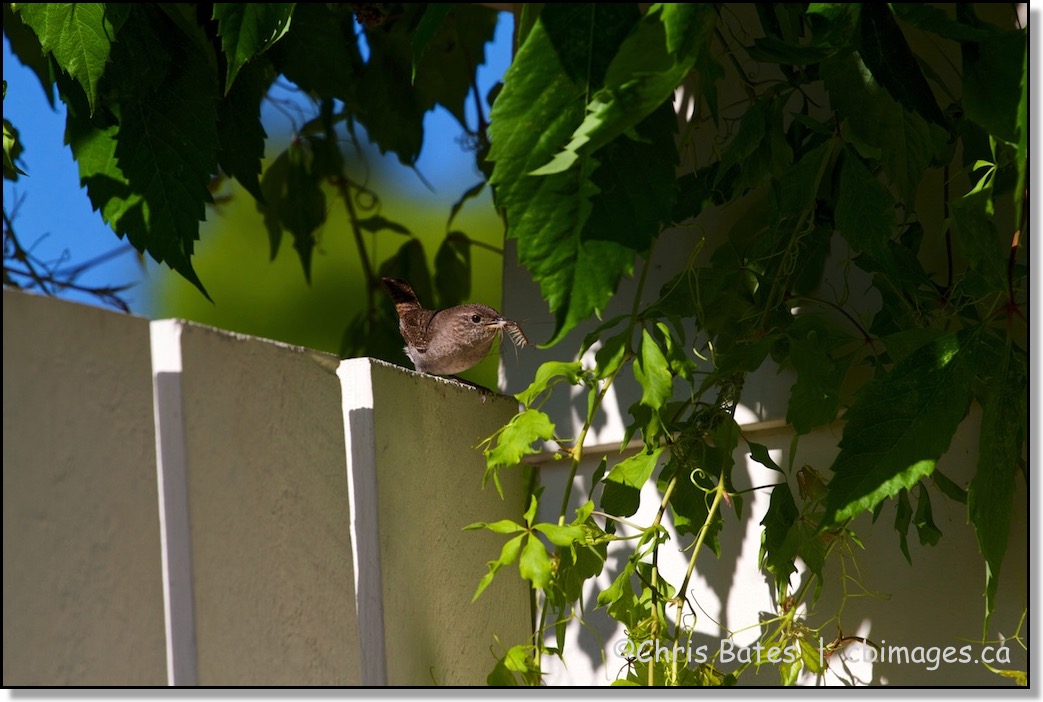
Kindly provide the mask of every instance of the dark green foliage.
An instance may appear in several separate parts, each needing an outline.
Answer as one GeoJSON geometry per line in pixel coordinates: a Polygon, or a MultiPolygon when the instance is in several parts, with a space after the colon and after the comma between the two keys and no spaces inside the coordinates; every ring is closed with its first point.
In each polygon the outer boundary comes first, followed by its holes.
{"type": "MultiPolygon", "coordinates": [[[[702,545],[719,554],[724,505],[742,506],[731,484],[731,458],[738,433],[732,416],[749,372],[777,364],[796,372],[786,416],[799,436],[844,419],[839,454],[829,471],[780,469],[761,446],[751,444],[751,458],[779,473],[763,520],[762,565],[776,587],[779,624],[766,628],[761,643],[799,646],[801,658],[778,667],[783,684],[793,684],[801,670],[823,673],[794,603],[817,598],[827,558],[861,546],[851,520],[892,507],[901,551],[912,564],[909,528],[925,548],[944,538],[933,517],[939,498],[965,502],[987,565],[985,624],[993,611],[1018,469],[1025,464],[1025,256],[1010,222],[1022,222],[1025,122],[1025,32],[984,25],[969,5],[952,14],[925,5],[757,5],[760,30],[729,34],[726,7],[713,17],[657,4],[639,21],[601,5],[553,6],[527,22],[527,34],[493,111],[491,180],[523,263],[539,284],[557,319],[551,344],[603,306],[658,232],[627,225],[625,238],[613,233],[612,222],[629,222],[627,210],[646,225],[695,222],[709,205],[753,205],[701,266],[690,262],[649,304],[634,304],[634,314],[607,321],[584,339],[583,350],[600,340],[595,366],[570,381],[589,394],[587,428],[608,388],[628,363],[641,390],[623,440],[642,439],[637,454],[604,458],[596,475],[607,534],[640,509],[654,471],[658,496],[692,559],[684,581],[666,583],[651,564],[664,537],[657,522],[645,528],[612,585],[599,593],[598,603],[625,626],[632,642],[678,643],[688,635],[674,592],[686,590],[702,545]],[[656,139],[674,125],[648,121],[654,87],[676,82],[681,72],[694,84],[706,116],[685,139],[709,132],[715,148],[699,160],[656,139]],[[975,400],[984,406],[978,474],[966,492],[934,469],[975,400]],[[953,82],[906,37],[910,31],[933,33],[962,59],[963,74],[953,82]],[[824,281],[838,258],[870,279],[880,302],[867,304],[859,293],[824,281]],[[748,96],[742,110],[724,111],[715,93],[722,76],[738,83],[748,96]],[[689,170],[671,188],[659,183],[651,158],[671,170],[679,160],[689,170]],[[941,228],[919,215],[924,206],[952,212],[941,228]],[[745,75],[713,61],[735,52],[745,75]],[[618,161],[614,146],[634,144],[645,150],[618,161]],[[791,581],[799,558],[811,574],[797,587],[791,581]],[[628,74],[645,76],[645,83],[618,90],[628,74]],[[612,198],[601,198],[614,173],[620,185],[612,198]],[[947,189],[925,190],[924,184],[941,175],[947,189]],[[658,202],[641,188],[650,181],[664,197],[658,202]],[[765,34],[745,47],[735,37],[765,34]],[[794,476],[801,488],[799,504],[789,484],[794,476]],[[686,340],[686,320],[700,336],[686,340]],[[640,170],[640,185],[625,179],[640,170]]],[[[683,684],[694,682],[667,663],[629,666],[628,683],[683,684]]],[[[543,374],[518,400],[532,408],[562,376],[543,374]]],[[[584,430],[559,456],[578,464],[584,430]]],[[[537,434],[517,435],[517,447],[530,446],[537,434]]],[[[507,450],[502,433],[491,459],[507,450]]]]}

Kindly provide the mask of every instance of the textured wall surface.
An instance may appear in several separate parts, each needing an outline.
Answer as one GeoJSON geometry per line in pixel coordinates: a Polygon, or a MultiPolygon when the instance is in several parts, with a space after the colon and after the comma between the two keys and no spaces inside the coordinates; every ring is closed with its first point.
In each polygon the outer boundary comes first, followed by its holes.
{"type": "Polygon", "coordinates": [[[505,503],[491,486],[483,491],[484,458],[474,447],[516,412],[513,400],[364,358],[344,362],[325,354],[173,320],[155,322],[5,289],[4,294],[4,630],[3,681],[5,685],[232,685],[483,684],[498,655],[495,636],[512,643],[527,638],[530,622],[528,587],[516,577],[501,577],[472,605],[474,590],[503,543],[496,534],[462,529],[471,522],[522,517],[521,471],[504,476],[505,503]]]}
{"type": "Polygon", "coordinates": [[[4,289],[3,298],[3,685],[163,685],[166,680],[163,606],[148,324],[146,320],[4,289]]]}

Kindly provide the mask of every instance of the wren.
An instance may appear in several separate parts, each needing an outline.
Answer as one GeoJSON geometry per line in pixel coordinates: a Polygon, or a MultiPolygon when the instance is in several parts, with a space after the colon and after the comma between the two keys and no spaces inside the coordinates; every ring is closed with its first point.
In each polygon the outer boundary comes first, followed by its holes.
{"type": "Polygon", "coordinates": [[[440,375],[454,375],[474,367],[489,353],[494,339],[506,331],[517,346],[524,346],[528,343],[518,324],[503,317],[494,309],[486,305],[470,303],[437,310],[424,309],[408,281],[383,276],[382,283],[394,303],[399,319],[399,330],[406,344],[404,351],[419,372],[440,375]]]}

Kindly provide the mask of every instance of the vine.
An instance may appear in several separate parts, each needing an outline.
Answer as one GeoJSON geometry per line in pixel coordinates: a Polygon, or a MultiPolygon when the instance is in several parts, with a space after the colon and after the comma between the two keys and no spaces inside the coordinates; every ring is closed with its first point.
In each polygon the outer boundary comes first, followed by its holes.
{"type": "MultiPolygon", "coordinates": [[[[522,44],[490,119],[492,180],[523,264],[527,264],[554,307],[559,276],[531,260],[537,242],[574,247],[573,275],[586,275],[583,253],[597,240],[598,210],[615,211],[597,192],[574,184],[611,167],[639,199],[645,186],[618,170],[657,157],[668,167],[671,153],[691,158],[659,230],[617,240],[644,260],[630,313],[603,323],[585,338],[576,356],[593,362],[547,362],[518,398],[523,411],[483,444],[492,480],[542,443],[570,465],[555,528],[534,521],[541,491],[532,493],[524,554],[505,548],[478,590],[514,560],[537,594],[534,639],[508,650],[490,677],[492,683],[539,682],[548,653],[568,659],[563,621],[584,616],[581,582],[601,575],[609,547],[626,560],[609,587],[598,589],[596,605],[624,627],[630,644],[674,652],[647,662],[628,655],[621,685],[733,685],[749,670],[772,664],[784,685],[825,673],[829,657],[853,643],[878,644],[845,631],[841,619],[849,597],[866,594],[853,552],[863,544],[850,526],[855,516],[893,503],[901,550],[911,562],[906,536],[913,526],[922,544],[937,543],[930,491],[966,504],[989,567],[986,591],[993,595],[1009,517],[983,508],[984,475],[995,475],[996,463],[984,458],[966,492],[934,467],[974,401],[984,407],[983,434],[1004,420],[1002,500],[1009,508],[1015,474],[1024,470],[1025,405],[1002,408],[992,382],[1024,398],[1024,330],[1016,328],[1026,287],[1017,249],[997,245],[1005,236],[981,215],[999,208],[1016,219],[1023,200],[1011,137],[980,139],[966,120],[990,121],[965,78],[963,123],[945,114],[915,86],[930,84],[924,76],[896,76],[910,50],[898,21],[956,40],[968,26],[991,32],[965,15],[951,21],[922,7],[817,6],[806,11],[757,6],[765,37],[738,48],[726,21],[696,7],[657,6],[638,19],[595,8],[542,12],[522,44]],[[726,508],[742,509],[742,495],[731,482],[742,434],[734,415],[751,373],[773,362],[796,373],[785,418],[794,430],[789,471],[774,464],[765,447],[747,440],[745,453],[777,474],[764,515],[760,565],[772,586],[776,612],[759,624],[761,649],[799,652],[784,660],[755,657],[728,671],[715,658],[692,665],[678,654],[690,648],[699,612],[690,598],[692,581],[708,548],[718,555],[726,508]],[[687,56],[668,46],[659,66],[696,66],[710,119],[689,118],[682,147],[656,145],[653,82],[628,83],[647,63],[627,64],[631,50],[660,28],[668,36],[701,36],[687,56]],[[640,390],[622,444],[641,436],[637,450],[601,457],[587,501],[572,516],[567,512],[588,436],[608,392],[628,367],[640,390]],[[752,213],[733,229],[691,243],[691,260],[648,303],[644,294],[652,247],[666,229],[698,221],[705,208],[745,202],[752,213]],[[600,74],[598,47],[590,46],[588,70],[548,61],[543,46],[569,40],[583,46],[586,22],[633,26],[607,53],[614,58],[600,74]],[[818,467],[791,468],[801,438],[843,416],[844,433],[828,480],[818,467]],[[549,395],[564,388],[585,388],[588,411],[574,438],[565,440],[541,408],[549,395]],[[709,83],[725,74],[706,49],[715,45],[741,75],[734,82],[746,96],[736,117],[719,114],[709,83]],[[949,215],[939,229],[920,218],[919,183],[933,167],[946,172],[941,201],[949,215]],[[841,604],[834,615],[814,624],[826,563],[839,555],[841,604]],[[686,568],[672,583],[659,568],[668,522],[685,541],[686,568]],[[597,143],[625,123],[646,139],[628,154],[597,143]],[[654,480],[660,502],[651,525],[634,525],[643,487],[654,480]],[[587,109],[562,119],[567,104],[542,112],[568,82],[587,109]],[[527,215],[533,207],[570,212],[569,235],[527,215]],[[868,277],[883,304],[850,293],[852,271],[868,277]],[[831,297],[826,275],[828,264],[845,268],[844,287],[831,297]],[[935,237],[944,241],[944,264],[939,272],[924,244],[935,237]],[[545,124],[539,143],[511,131],[545,124]],[[554,96],[539,93],[537,77],[560,86],[554,96]],[[985,174],[959,185],[949,173],[985,174]],[[799,508],[788,485],[799,483],[804,505],[799,508]],[[639,121],[633,106],[646,97],[648,108],[639,121]],[[822,631],[832,621],[838,629],[826,644],[822,631]],[[1002,196],[995,175],[1008,168],[1002,196]],[[747,80],[749,64],[757,65],[758,81],[747,80]],[[896,128],[905,135],[901,146],[889,137],[896,128]],[[590,218],[576,229],[575,216],[590,218]]],[[[597,294],[579,277],[558,312],[553,344],[577,322],[577,298],[600,310],[597,294]]],[[[1006,109],[1019,110],[1016,90],[1002,99],[1006,109]]],[[[987,632],[996,601],[988,597],[983,626],[987,632]]]]}

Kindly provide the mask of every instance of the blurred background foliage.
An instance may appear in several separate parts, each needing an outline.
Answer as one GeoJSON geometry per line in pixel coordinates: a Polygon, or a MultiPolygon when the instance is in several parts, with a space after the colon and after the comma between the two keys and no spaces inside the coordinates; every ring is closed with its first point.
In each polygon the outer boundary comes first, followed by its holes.
{"type": "MultiPolygon", "coordinates": [[[[183,277],[166,268],[150,266],[150,317],[181,318],[350,357],[369,355],[411,367],[403,352],[392,304],[382,293],[375,296],[378,323],[365,327],[360,323],[367,310],[367,284],[343,202],[337,199],[329,186],[325,224],[318,229],[309,282],[302,274],[301,263],[292,246],[282,245],[271,259],[263,217],[252,197],[237,183],[225,181],[218,185],[215,205],[210,208],[193,261],[214,302],[208,301],[183,277]]],[[[447,224],[452,206],[462,193],[442,189],[461,185],[466,172],[459,162],[473,164],[473,155],[456,146],[455,179],[446,184],[438,177],[439,190],[411,187],[418,175],[368,144],[357,153],[350,144],[344,150],[371,191],[355,202],[361,217],[384,217],[394,228],[365,233],[367,250],[376,264],[414,282],[426,306],[435,305],[433,274],[440,253],[443,259],[452,242],[463,234],[473,243],[466,247],[468,262],[449,272],[453,282],[469,292],[462,296],[499,308],[501,299],[503,227],[487,191],[464,204],[448,229],[447,224]]],[[[498,357],[494,353],[465,376],[484,385],[495,384],[498,357]]]]}
{"type": "MultiPolygon", "coordinates": [[[[142,6],[5,3],[5,47],[18,61],[5,62],[5,105],[30,99],[23,79],[16,94],[6,94],[8,72],[33,73],[44,89],[48,108],[67,111],[65,137],[93,207],[137,255],[143,283],[135,289],[108,283],[92,288],[78,283],[83,271],[42,259],[18,279],[15,265],[45,237],[27,220],[19,242],[15,215],[5,233],[5,284],[48,292],[94,293],[94,300],[158,318],[176,317],[348,356],[373,356],[408,366],[392,305],[378,285],[381,274],[407,278],[428,308],[475,300],[500,308],[504,226],[495,211],[482,173],[490,95],[510,61],[512,15],[479,5],[323,4],[237,4],[142,6]]],[[[34,163],[19,139],[18,125],[5,120],[5,153],[18,161],[4,176],[33,198],[58,200],[58,189],[24,177],[34,163]]],[[[496,384],[496,354],[465,375],[484,385],[496,384]]],[[[77,252],[84,250],[82,232],[66,233],[77,252]]],[[[14,197],[5,197],[5,214],[17,215],[14,197]]]]}

